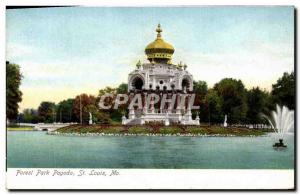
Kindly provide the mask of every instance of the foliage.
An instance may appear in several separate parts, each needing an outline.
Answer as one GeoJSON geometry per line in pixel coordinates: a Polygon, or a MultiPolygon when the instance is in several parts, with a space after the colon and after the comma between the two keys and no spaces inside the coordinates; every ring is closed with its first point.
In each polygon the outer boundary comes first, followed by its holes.
{"type": "Polygon", "coordinates": [[[199,98],[203,97],[202,98],[206,95],[208,91],[208,87],[206,82],[204,81],[198,80],[200,81],[195,81],[193,82],[194,90],[195,93],[201,97],[199,98]]]}
{"type": "Polygon", "coordinates": [[[30,123],[37,123],[41,120],[40,119],[38,115],[38,111],[34,109],[24,109],[24,110],[19,116],[19,122],[30,123]]]}
{"type": "MultiPolygon", "coordinates": [[[[204,126],[188,126],[187,131],[192,134],[203,135],[220,135],[225,136],[229,135],[240,136],[248,136],[252,135],[257,136],[265,134],[264,130],[256,130],[244,128],[225,128],[218,126],[202,127],[204,126]]],[[[62,133],[82,133],[80,134],[89,133],[96,133],[117,134],[124,133],[124,126],[104,125],[72,125],[60,128],[55,131],[62,133]]],[[[181,128],[178,126],[163,126],[159,127],[159,131],[153,131],[153,126],[148,125],[138,126],[133,126],[128,129],[128,132],[132,134],[145,134],[149,133],[156,134],[182,134],[181,128]]]]}
{"type": "Polygon", "coordinates": [[[60,122],[66,123],[67,122],[74,122],[76,118],[76,117],[73,112],[73,107],[74,99],[66,99],[68,100],[64,100],[58,103],[56,112],[57,114],[57,120],[60,122]]]}
{"type": "Polygon", "coordinates": [[[194,81],[193,84],[194,88],[194,92],[196,95],[195,101],[194,104],[196,106],[200,106],[200,110],[195,110],[192,111],[193,117],[197,117],[196,116],[199,112],[200,111],[200,118],[203,118],[205,120],[207,119],[206,114],[207,114],[205,108],[205,96],[207,95],[208,91],[207,83],[204,81],[200,81],[200,80],[198,81],[194,81]]]}
{"type": "Polygon", "coordinates": [[[121,127],[108,127],[103,129],[102,128],[101,132],[109,134],[114,133],[122,133],[120,132],[124,129],[121,127]]]}
{"type": "Polygon", "coordinates": [[[220,98],[215,90],[211,89],[210,89],[206,95],[204,99],[204,104],[202,110],[202,111],[200,114],[201,119],[205,119],[203,121],[211,123],[218,123],[222,122],[223,118],[221,110],[222,106],[221,98],[220,98]]]}
{"type": "Polygon", "coordinates": [[[121,83],[117,88],[116,90],[117,94],[127,94],[128,89],[128,85],[125,83],[121,83]]]}
{"type": "Polygon", "coordinates": [[[167,127],[161,127],[159,131],[161,134],[176,134],[181,132],[181,129],[179,127],[173,126],[169,126],[167,127]]]}
{"type": "Polygon", "coordinates": [[[22,93],[19,88],[20,88],[22,78],[22,74],[21,74],[19,65],[15,64],[11,64],[8,62],[6,62],[6,113],[7,117],[9,120],[13,120],[17,118],[18,114],[19,105],[18,105],[22,100],[22,93]]]}
{"type": "Polygon", "coordinates": [[[289,109],[295,109],[295,77],[294,72],[289,73],[285,72],[282,77],[278,79],[276,83],[272,85],[272,92],[271,90],[272,97],[274,104],[286,105],[289,109]]]}
{"type": "Polygon", "coordinates": [[[85,94],[81,94],[81,95],[76,96],[73,102],[73,112],[78,122],[80,122],[80,117],[81,119],[80,112],[80,108],[81,106],[82,116],[82,123],[84,124],[88,124],[89,120],[89,113],[91,113],[93,118],[92,119],[94,123],[110,123],[110,119],[111,120],[108,114],[100,110],[99,110],[96,98],[94,96],[85,94]]]}
{"type": "Polygon", "coordinates": [[[261,116],[262,113],[266,113],[268,111],[267,108],[268,101],[269,97],[269,94],[265,91],[263,91],[258,87],[254,88],[253,88],[247,92],[247,102],[248,106],[247,117],[247,122],[251,124],[260,124],[264,122],[265,121],[261,116]]]}
{"type": "Polygon", "coordinates": [[[208,134],[209,132],[206,128],[195,126],[191,126],[193,127],[189,127],[188,126],[187,131],[193,134],[208,134]]]}
{"type": "Polygon", "coordinates": [[[51,102],[43,101],[45,102],[41,102],[40,106],[38,108],[38,115],[41,121],[45,122],[46,123],[51,123],[56,121],[56,114],[55,109],[56,111],[55,104],[56,103],[51,102]]]}
{"type": "Polygon", "coordinates": [[[114,109],[115,99],[118,93],[119,94],[127,94],[128,85],[124,83],[122,83],[116,88],[106,87],[103,89],[99,90],[97,101],[99,103],[101,96],[105,94],[112,94],[113,96],[113,98],[109,97],[106,98],[104,102],[104,105],[109,105],[112,107],[109,109],[105,109],[101,110],[102,112],[107,114],[113,121],[121,121],[122,116],[128,114],[127,107],[128,107],[128,103],[120,105],[119,105],[118,109],[114,109]]]}
{"type": "Polygon", "coordinates": [[[135,127],[130,127],[128,130],[128,132],[134,134],[145,133],[149,133],[150,131],[150,129],[144,126],[133,126],[135,127]]]}
{"type": "Polygon", "coordinates": [[[221,106],[222,114],[228,116],[228,123],[244,123],[246,118],[246,114],[248,109],[247,102],[246,90],[241,80],[238,80],[230,78],[224,78],[226,79],[222,79],[219,83],[215,84],[214,88],[221,99],[221,106]]]}

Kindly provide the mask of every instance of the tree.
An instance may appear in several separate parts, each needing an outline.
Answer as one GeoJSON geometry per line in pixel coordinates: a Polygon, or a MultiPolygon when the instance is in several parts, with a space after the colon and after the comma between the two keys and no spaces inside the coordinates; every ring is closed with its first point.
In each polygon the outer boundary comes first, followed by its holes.
{"type": "Polygon", "coordinates": [[[45,102],[41,102],[40,106],[38,108],[38,115],[41,121],[41,122],[50,123],[55,122],[57,118],[56,111],[55,103],[51,102],[43,101],[45,102]]]}
{"type": "Polygon", "coordinates": [[[89,110],[85,107],[87,107],[90,105],[95,105],[96,100],[95,100],[94,96],[89,95],[85,94],[81,94],[77,96],[76,96],[73,103],[73,112],[76,117],[77,121],[80,122],[82,117],[82,123],[88,123],[89,119],[89,110]]]}
{"type": "Polygon", "coordinates": [[[290,109],[295,109],[295,79],[294,72],[289,73],[285,72],[282,77],[277,80],[277,83],[273,84],[271,93],[273,102],[276,104],[285,105],[290,109]]]}
{"type": "Polygon", "coordinates": [[[118,86],[118,88],[105,87],[104,89],[99,90],[99,93],[97,99],[99,103],[100,100],[102,95],[107,94],[112,94],[113,97],[107,97],[104,102],[105,105],[107,105],[111,106],[110,109],[102,109],[101,111],[107,115],[111,119],[115,121],[120,121],[123,114],[126,113],[127,108],[126,105],[120,105],[118,109],[117,110],[113,108],[115,103],[115,99],[118,93],[119,94],[126,94],[127,92],[127,86],[126,84],[122,84],[118,86]]]}
{"type": "Polygon", "coordinates": [[[73,111],[73,105],[74,99],[66,99],[68,100],[64,100],[58,103],[56,113],[57,113],[57,117],[58,121],[65,123],[67,122],[71,122],[75,121],[76,116],[75,118],[73,111]]]}
{"type": "Polygon", "coordinates": [[[231,123],[244,123],[246,119],[246,114],[248,109],[247,104],[246,90],[241,80],[238,80],[230,78],[224,78],[226,79],[222,79],[219,83],[215,84],[214,88],[221,99],[221,103],[222,113],[224,115],[228,115],[228,122],[231,123]]]}
{"type": "Polygon", "coordinates": [[[34,109],[23,109],[25,110],[21,113],[20,114],[19,118],[20,122],[29,123],[38,123],[39,121],[38,111],[34,109]]]}
{"type": "Polygon", "coordinates": [[[116,90],[117,94],[127,94],[128,89],[128,85],[125,83],[121,83],[117,88],[116,90]]]}
{"type": "MultiPolygon", "coordinates": [[[[208,90],[207,83],[204,81],[198,80],[200,81],[193,81],[194,92],[196,96],[195,100],[194,105],[200,106],[200,117],[202,121],[206,121],[206,119],[208,119],[206,110],[205,109],[205,104],[204,100],[206,95],[207,95],[208,90]]],[[[192,112],[194,116],[198,111],[199,110],[195,110],[192,112]]]]}
{"type": "Polygon", "coordinates": [[[73,111],[76,117],[78,122],[80,122],[81,115],[80,110],[82,111],[82,121],[85,125],[86,124],[89,122],[89,113],[91,113],[93,118],[93,122],[98,123],[108,123],[110,122],[110,118],[109,115],[99,110],[97,100],[94,96],[85,94],[83,94],[76,96],[76,97],[73,104],[73,111]]]}
{"type": "Polygon", "coordinates": [[[253,88],[247,92],[247,100],[248,108],[247,115],[247,119],[250,124],[257,124],[261,123],[265,121],[261,116],[262,113],[266,113],[268,109],[268,105],[269,95],[266,91],[263,91],[258,87],[254,88],[253,88]]]}
{"type": "Polygon", "coordinates": [[[194,91],[197,94],[202,98],[204,98],[205,94],[206,95],[208,91],[207,83],[204,81],[198,80],[200,81],[193,81],[194,91]]]}
{"type": "Polygon", "coordinates": [[[18,114],[19,105],[18,105],[22,100],[22,93],[19,88],[20,88],[22,77],[21,72],[20,74],[20,69],[19,65],[15,64],[11,64],[8,62],[6,62],[6,113],[7,117],[9,120],[13,120],[17,118],[18,114]]]}
{"type": "Polygon", "coordinates": [[[221,99],[218,95],[216,91],[213,89],[209,89],[204,99],[203,111],[200,114],[201,120],[206,122],[213,123],[218,123],[222,122],[221,103],[221,99]]]}

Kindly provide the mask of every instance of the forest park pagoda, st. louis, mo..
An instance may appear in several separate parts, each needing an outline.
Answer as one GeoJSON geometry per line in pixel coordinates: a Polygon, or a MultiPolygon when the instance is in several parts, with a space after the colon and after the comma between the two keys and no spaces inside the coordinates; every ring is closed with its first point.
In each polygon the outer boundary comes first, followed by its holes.
{"type": "Polygon", "coordinates": [[[172,56],[175,50],[173,46],[163,40],[161,35],[162,30],[159,24],[156,30],[157,34],[157,38],[146,47],[145,50],[146,55],[149,62],[143,64],[139,61],[136,65],[136,69],[128,75],[128,85],[129,99],[133,97],[137,93],[141,94],[143,102],[143,108],[129,108],[128,120],[124,115],[122,118],[122,124],[126,125],[139,124],[143,124],[154,121],[162,122],[166,125],[172,123],[176,123],[186,125],[200,125],[200,120],[198,116],[193,121],[192,116],[191,107],[188,103],[180,104],[180,101],[184,98],[188,100],[191,98],[191,94],[193,90],[193,77],[187,70],[187,65],[181,62],[176,65],[171,62],[172,56]],[[176,94],[174,104],[172,107],[170,102],[168,102],[162,106],[163,96],[170,100],[176,94]],[[157,94],[160,98],[159,102],[154,101],[155,98],[148,99],[150,94],[157,94]]]}

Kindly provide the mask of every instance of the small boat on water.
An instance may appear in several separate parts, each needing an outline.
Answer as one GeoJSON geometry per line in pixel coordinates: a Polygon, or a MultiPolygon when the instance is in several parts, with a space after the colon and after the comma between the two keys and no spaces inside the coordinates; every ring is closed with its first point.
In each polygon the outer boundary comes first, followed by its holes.
{"type": "Polygon", "coordinates": [[[283,143],[283,139],[279,139],[279,142],[276,143],[272,146],[275,148],[285,148],[288,146],[283,143]]]}

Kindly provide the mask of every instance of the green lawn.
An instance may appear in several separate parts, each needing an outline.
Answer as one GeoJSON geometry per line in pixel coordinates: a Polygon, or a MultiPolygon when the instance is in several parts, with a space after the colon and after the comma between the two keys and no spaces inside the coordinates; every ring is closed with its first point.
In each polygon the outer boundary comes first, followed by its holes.
{"type": "Polygon", "coordinates": [[[7,130],[10,131],[29,131],[33,130],[33,127],[21,126],[19,127],[7,127],[7,130]]]}

